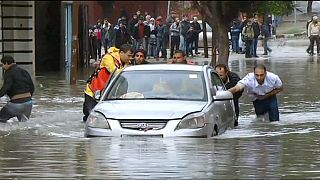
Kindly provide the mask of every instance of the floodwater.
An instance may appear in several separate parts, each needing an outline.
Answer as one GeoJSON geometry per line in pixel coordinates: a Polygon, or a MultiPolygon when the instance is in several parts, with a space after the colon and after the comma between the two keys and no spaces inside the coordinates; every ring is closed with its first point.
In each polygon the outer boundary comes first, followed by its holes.
{"type": "MultiPolygon", "coordinates": [[[[161,179],[166,178],[181,179],[289,179],[320,178],[320,102],[319,98],[320,82],[320,59],[304,56],[299,57],[286,52],[279,52],[279,56],[267,58],[232,60],[229,65],[232,71],[237,72],[242,78],[246,73],[251,72],[255,63],[264,63],[268,70],[279,75],[284,84],[284,91],[279,94],[280,121],[271,123],[255,117],[253,107],[246,94],[241,97],[239,127],[228,130],[222,135],[211,138],[128,138],[83,138],[84,125],[82,121],[83,90],[85,85],[84,76],[74,85],[69,85],[63,77],[52,74],[41,76],[35,78],[37,90],[34,97],[34,106],[31,119],[27,122],[18,122],[11,120],[6,124],[0,124],[0,179],[34,179],[38,178],[51,179],[161,179]]],[[[1,99],[1,105],[5,104],[5,99],[1,99]]]]}

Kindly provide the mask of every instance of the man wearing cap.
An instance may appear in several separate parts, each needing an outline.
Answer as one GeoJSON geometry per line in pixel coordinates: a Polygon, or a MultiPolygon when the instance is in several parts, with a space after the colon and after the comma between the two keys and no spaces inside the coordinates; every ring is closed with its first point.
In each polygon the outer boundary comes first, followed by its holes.
{"type": "Polygon", "coordinates": [[[320,27],[318,23],[318,17],[316,16],[314,16],[312,22],[309,24],[308,29],[308,36],[310,40],[310,55],[313,55],[314,53],[314,43],[316,40],[317,50],[317,54],[320,55],[319,42],[320,44],[319,37],[320,27]]]}
{"type": "Polygon", "coordinates": [[[2,87],[0,90],[0,97],[7,95],[9,96],[10,100],[0,111],[0,122],[4,123],[8,120],[13,117],[17,117],[19,121],[25,121],[29,119],[31,113],[32,107],[32,96],[34,92],[34,85],[31,77],[29,73],[25,70],[17,66],[13,57],[9,56],[4,56],[1,60],[2,66],[4,70],[4,82],[2,87]]]}

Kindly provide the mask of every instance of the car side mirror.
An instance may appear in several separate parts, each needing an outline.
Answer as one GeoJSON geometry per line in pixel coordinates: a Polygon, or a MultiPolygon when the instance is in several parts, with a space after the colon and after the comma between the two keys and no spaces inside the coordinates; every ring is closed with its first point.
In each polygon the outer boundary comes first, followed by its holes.
{"type": "Polygon", "coordinates": [[[95,100],[98,100],[96,101],[100,100],[101,96],[101,91],[99,90],[95,92],[94,95],[95,100]]]}
{"type": "Polygon", "coordinates": [[[220,90],[216,92],[216,96],[214,96],[214,101],[219,101],[232,100],[233,98],[233,94],[229,91],[220,90]]]}

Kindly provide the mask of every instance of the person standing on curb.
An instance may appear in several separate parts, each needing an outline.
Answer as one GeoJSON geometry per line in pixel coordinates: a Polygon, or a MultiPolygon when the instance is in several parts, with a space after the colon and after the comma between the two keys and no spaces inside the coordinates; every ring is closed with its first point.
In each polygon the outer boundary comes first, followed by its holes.
{"type": "Polygon", "coordinates": [[[310,40],[310,55],[314,55],[314,42],[316,42],[317,50],[317,54],[319,57],[320,53],[319,45],[320,41],[319,36],[320,30],[320,26],[318,22],[318,17],[316,16],[314,16],[312,22],[309,24],[308,29],[308,36],[310,40]]]}
{"type": "Polygon", "coordinates": [[[267,71],[265,65],[259,64],[254,67],[254,72],[248,74],[233,87],[227,90],[234,94],[242,90],[247,87],[248,94],[251,98],[254,106],[255,112],[257,116],[263,115],[268,112],[269,116],[269,121],[279,121],[279,112],[277,99],[276,95],[283,90],[283,85],[278,75],[267,71]]]}

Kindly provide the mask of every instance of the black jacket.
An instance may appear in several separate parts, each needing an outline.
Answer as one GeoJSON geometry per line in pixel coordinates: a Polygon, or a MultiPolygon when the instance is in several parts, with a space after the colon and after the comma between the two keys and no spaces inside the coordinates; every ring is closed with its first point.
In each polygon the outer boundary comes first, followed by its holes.
{"type": "MultiPolygon", "coordinates": [[[[228,75],[227,73],[229,80],[229,82],[225,83],[225,87],[228,89],[229,89],[235,86],[238,82],[239,80],[240,82],[240,78],[236,73],[229,71],[228,70],[228,75]]],[[[235,100],[240,98],[242,96],[243,90],[234,94],[234,98],[235,100]]]]}
{"type": "Polygon", "coordinates": [[[30,92],[32,96],[33,95],[34,89],[34,85],[31,77],[29,73],[25,70],[19,67],[15,64],[5,71],[4,76],[4,82],[2,87],[0,90],[0,97],[4,96],[6,94],[11,98],[15,95],[30,92]]]}

